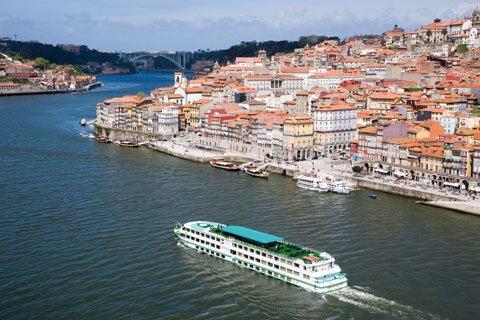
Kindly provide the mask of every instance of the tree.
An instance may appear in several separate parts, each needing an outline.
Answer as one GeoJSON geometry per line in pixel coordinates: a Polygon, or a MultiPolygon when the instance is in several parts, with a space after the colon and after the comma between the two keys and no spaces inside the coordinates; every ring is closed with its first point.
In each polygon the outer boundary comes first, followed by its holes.
{"type": "Polygon", "coordinates": [[[447,34],[448,33],[446,29],[443,29],[442,31],[442,35],[445,37],[447,34]]]}
{"type": "Polygon", "coordinates": [[[138,96],[139,98],[143,98],[147,96],[146,95],[144,92],[139,92],[135,95],[138,96]]]}
{"type": "Polygon", "coordinates": [[[428,39],[427,40],[429,43],[431,41],[432,31],[430,30],[429,29],[426,33],[428,39]]]}
{"type": "Polygon", "coordinates": [[[356,165],[352,167],[352,171],[356,174],[360,174],[362,171],[362,167],[361,167],[357,165],[356,165]]]}
{"type": "Polygon", "coordinates": [[[458,44],[457,50],[456,48],[457,53],[465,53],[469,51],[468,46],[465,44],[460,44],[459,46],[458,44]]]}
{"type": "Polygon", "coordinates": [[[41,57],[39,57],[35,59],[34,64],[34,68],[38,68],[36,69],[42,68],[44,72],[46,70],[50,63],[49,61],[41,57]]]}

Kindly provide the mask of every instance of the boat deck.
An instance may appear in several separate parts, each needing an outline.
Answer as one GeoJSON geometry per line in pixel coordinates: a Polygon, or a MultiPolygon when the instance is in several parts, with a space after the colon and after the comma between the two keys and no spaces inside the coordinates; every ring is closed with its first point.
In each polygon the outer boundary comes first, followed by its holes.
{"type": "MultiPolygon", "coordinates": [[[[239,239],[233,236],[215,228],[211,228],[209,232],[222,236],[226,238],[235,238],[236,240],[249,245],[253,245],[259,249],[266,249],[272,252],[280,255],[291,260],[300,259],[303,257],[313,257],[318,258],[322,260],[328,260],[327,258],[323,257],[317,252],[310,249],[303,248],[296,245],[281,241],[275,241],[267,244],[267,246],[261,246],[257,244],[248,242],[242,239],[239,239]]],[[[313,262],[305,259],[303,260],[306,264],[310,264],[313,262]]]]}

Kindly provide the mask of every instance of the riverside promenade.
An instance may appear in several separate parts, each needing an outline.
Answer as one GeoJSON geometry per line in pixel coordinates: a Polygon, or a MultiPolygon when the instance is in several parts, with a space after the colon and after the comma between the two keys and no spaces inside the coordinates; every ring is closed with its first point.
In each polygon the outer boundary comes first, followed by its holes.
{"type": "Polygon", "coordinates": [[[149,144],[149,148],[181,158],[202,163],[208,162],[215,158],[222,158],[226,160],[240,163],[253,161],[268,164],[267,170],[271,172],[290,176],[294,179],[303,174],[321,177],[338,178],[344,179],[354,188],[361,188],[375,190],[420,199],[419,203],[432,206],[445,208],[476,215],[480,215],[480,197],[475,199],[463,191],[459,193],[442,188],[428,186],[409,180],[399,180],[394,177],[375,174],[355,175],[351,169],[351,165],[349,161],[326,158],[288,163],[284,161],[266,160],[244,153],[212,148],[196,144],[193,134],[166,141],[156,141],[149,144]]]}

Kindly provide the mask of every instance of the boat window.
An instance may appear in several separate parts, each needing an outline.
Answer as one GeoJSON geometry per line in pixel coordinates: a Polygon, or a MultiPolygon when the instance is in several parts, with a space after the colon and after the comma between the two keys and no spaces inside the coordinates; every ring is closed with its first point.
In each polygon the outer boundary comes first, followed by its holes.
{"type": "Polygon", "coordinates": [[[225,258],[225,255],[222,255],[222,258],[225,258]]]}
{"type": "Polygon", "coordinates": [[[266,257],[266,253],[264,252],[262,252],[262,256],[265,257],[266,257]]]}
{"type": "Polygon", "coordinates": [[[232,250],[230,250],[230,252],[231,254],[236,255],[236,251],[232,250]]]}
{"type": "Polygon", "coordinates": [[[287,269],[287,272],[291,274],[292,274],[292,270],[291,269],[287,269]]]}
{"type": "Polygon", "coordinates": [[[220,246],[218,245],[215,246],[217,247],[215,248],[220,249],[220,246]]]}
{"type": "Polygon", "coordinates": [[[282,266],[281,265],[280,270],[285,271],[286,269],[286,268],[282,266]]]}
{"type": "Polygon", "coordinates": [[[304,278],[309,280],[310,278],[310,276],[305,274],[306,275],[303,275],[304,278]]]}
{"type": "Polygon", "coordinates": [[[250,252],[253,253],[254,253],[254,251],[251,247],[250,249],[250,252]]]}
{"type": "Polygon", "coordinates": [[[274,265],[270,262],[268,262],[268,266],[270,266],[270,267],[274,265]]]}
{"type": "Polygon", "coordinates": [[[258,255],[260,255],[260,251],[256,250],[255,253],[258,255]]]}
{"type": "Polygon", "coordinates": [[[270,259],[274,258],[273,257],[273,256],[269,254],[268,257],[270,259]]]}
{"type": "Polygon", "coordinates": [[[307,270],[306,266],[303,266],[304,270],[307,270]]]}
{"type": "Polygon", "coordinates": [[[298,268],[299,268],[299,264],[298,263],[294,263],[294,266],[298,268]]]}
{"type": "Polygon", "coordinates": [[[286,263],[286,260],[282,258],[281,261],[282,263],[286,263]]]}
{"type": "Polygon", "coordinates": [[[256,258],[255,259],[256,262],[260,262],[260,259],[256,258]]]}
{"type": "Polygon", "coordinates": [[[213,243],[209,244],[213,247],[215,247],[215,244],[213,243]]]}
{"type": "Polygon", "coordinates": [[[278,262],[279,258],[275,256],[274,258],[276,262],[277,260],[278,262]]]}
{"type": "Polygon", "coordinates": [[[279,269],[279,265],[276,265],[275,263],[274,268],[279,269]]]}
{"type": "Polygon", "coordinates": [[[291,266],[292,264],[292,262],[291,261],[287,261],[287,264],[291,266]]]}
{"type": "Polygon", "coordinates": [[[299,272],[295,271],[294,270],[294,275],[299,276],[299,272]]]}
{"type": "Polygon", "coordinates": [[[262,260],[261,261],[262,264],[266,264],[266,261],[262,260]]]}
{"type": "Polygon", "coordinates": [[[237,247],[237,244],[233,243],[233,247],[237,247]]]}

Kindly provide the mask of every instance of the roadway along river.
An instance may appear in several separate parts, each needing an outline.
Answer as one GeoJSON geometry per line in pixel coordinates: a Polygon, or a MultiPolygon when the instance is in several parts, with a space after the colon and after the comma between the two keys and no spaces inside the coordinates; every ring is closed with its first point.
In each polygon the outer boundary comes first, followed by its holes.
{"type": "Polygon", "coordinates": [[[174,76],[169,73],[142,73],[136,75],[101,77],[106,86],[87,93],[0,98],[0,105],[0,195],[0,318],[181,319],[185,318],[260,319],[291,319],[295,317],[313,319],[474,319],[480,317],[480,256],[479,217],[418,205],[411,199],[380,193],[376,200],[368,199],[369,190],[356,191],[349,195],[319,194],[297,189],[294,182],[284,176],[274,175],[267,182],[240,174],[226,172],[145,149],[132,150],[81,138],[78,133],[92,128],[81,128],[78,123],[81,118],[94,119],[96,103],[110,97],[136,93],[171,84],[174,76]],[[280,236],[295,243],[332,253],[348,276],[351,288],[337,293],[321,296],[176,245],[172,230],[175,223],[198,219],[247,226],[280,236]]]}

